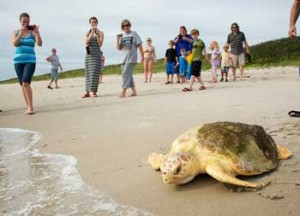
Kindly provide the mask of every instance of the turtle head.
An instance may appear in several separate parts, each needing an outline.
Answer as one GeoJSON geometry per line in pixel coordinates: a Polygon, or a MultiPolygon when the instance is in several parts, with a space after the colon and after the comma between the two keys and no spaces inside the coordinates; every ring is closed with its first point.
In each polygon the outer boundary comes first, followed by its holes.
{"type": "Polygon", "coordinates": [[[194,156],[190,153],[183,152],[183,153],[179,152],[179,153],[172,154],[167,157],[166,157],[161,165],[160,169],[162,173],[162,178],[164,182],[164,183],[169,184],[180,185],[185,184],[191,181],[197,174],[197,169],[194,156]]]}

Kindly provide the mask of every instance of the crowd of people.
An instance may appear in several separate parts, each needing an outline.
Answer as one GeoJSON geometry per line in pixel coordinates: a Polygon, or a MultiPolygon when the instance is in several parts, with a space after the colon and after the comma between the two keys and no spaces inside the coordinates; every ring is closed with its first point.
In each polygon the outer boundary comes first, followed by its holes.
{"type": "MultiPolygon", "coordinates": [[[[198,29],[192,29],[189,34],[184,25],[179,28],[179,34],[173,39],[169,41],[165,56],[164,64],[166,68],[167,79],[165,84],[172,84],[175,76],[176,83],[187,84],[189,80],[189,85],[182,90],[185,92],[192,91],[194,84],[197,80],[200,84],[199,90],[205,90],[206,88],[201,77],[202,61],[204,60],[211,65],[211,83],[217,83],[217,68],[221,65],[221,77],[220,81],[228,82],[228,74],[231,67],[232,73],[232,80],[236,81],[236,68],[239,68],[240,74],[240,79],[243,79],[243,75],[245,63],[245,55],[250,55],[250,50],[244,33],[240,31],[239,25],[236,23],[231,24],[231,31],[227,38],[227,43],[223,45],[223,52],[220,54],[218,42],[214,41],[210,43],[211,56],[209,59],[205,44],[200,38],[200,33],[198,29]]],[[[129,96],[136,96],[137,93],[133,77],[133,71],[138,59],[138,50],[140,54],[140,59],[144,66],[144,81],[147,83],[152,81],[153,65],[157,62],[155,48],[150,37],[146,39],[146,43],[143,47],[142,41],[137,32],[131,30],[131,23],[128,19],[121,22],[121,29],[124,33],[116,35],[116,48],[123,53],[123,60],[121,64],[122,78],[122,83],[119,97],[123,98],[127,96],[127,90],[131,89],[132,93],[129,96]]],[[[19,17],[20,25],[19,29],[13,32],[12,42],[16,49],[14,59],[14,66],[19,82],[21,86],[26,105],[25,115],[34,113],[31,83],[32,77],[35,71],[36,62],[36,58],[34,49],[35,45],[42,46],[42,38],[41,38],[38,25],[30,25],[30,17],[28,13],[22,13],[19,17]]],[[[89,20],[90,28],[85,34],[85,44],[86,48],[85,65],[85,92],[81,98],[97,97],[98,85],[102,82],[104,63],[105,60],[101,48],[104,42],[104,33],[98,29],[98,19],[92,16],[89,20]]],[[[53,90],[52,83],[55,82],[55,88],[59,88],[57,81],[58,79],[58,69],[63,70],[58,57],[56,49],[52,48],[52,55],[45,59],[51,63],[51,81],[47,87],[53,90]]],[[[295,0],[291,13],[289,37],[295,37],[297,33],[295,25],[299,15],[300,9],[300,0],[295,0]]]]}

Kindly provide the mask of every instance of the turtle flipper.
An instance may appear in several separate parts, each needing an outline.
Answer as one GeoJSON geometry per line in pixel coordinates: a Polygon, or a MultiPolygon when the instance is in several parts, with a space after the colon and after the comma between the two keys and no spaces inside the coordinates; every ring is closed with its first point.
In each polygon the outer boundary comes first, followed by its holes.
{"type": "Polygon", "coordinates": [[[248,187],[253,188],[260,189],[268,185],[270,182],[263,183],[261,182],[256,183],[244,181],[239,179],[235,177],[235,174],[232,170],[230,173],[227,166],[227,169],[223,168],[222,164],[216,163],[207,166],[206,171],[208,174],[217,180],[224,183],[240,186],[244,187],[248,187]]]}
{"type": "Polygon", "coordinates": [[[278,159],[281,160],[285,160],[289,158],[292,154],[292,153],[287,147],[283,146],[277,146],[278,159]]]}
{"type": "Polygon", "coordinates": [[[148,160],[149,164],[151,165],[154,170],[159,170],[165,156],[162,154],[153,153],[149,155],[148,160]]]}

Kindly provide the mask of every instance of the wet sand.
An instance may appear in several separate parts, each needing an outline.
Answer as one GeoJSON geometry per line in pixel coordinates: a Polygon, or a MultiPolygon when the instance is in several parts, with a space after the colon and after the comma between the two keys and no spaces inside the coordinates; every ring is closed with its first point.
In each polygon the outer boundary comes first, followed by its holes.
{"type": "Polygon", "coordinates": [[[60,81],[61,89],[47,90],[48,81],[36,82],[32,84],[34,92],[35,116],[24,115],[24,102],[18,84],[0,85],[0,107],[3,111],[0,115],[0,127],[20,128],[39,132],[42,136],[38,146],[41,152],[47,152],[72,155],[77,158],[79,171],[87,183],[97,190],[104,192],[120,203],[136,207],[162,216],[175,215],[248,215],[299,215],[300,208],[300,118],[290,118],[287,114],[290,110],[300,110],[300,82],[297,68],[287,67],[285,68],[254,69],[244,72],[249,77],[242,81],[225,83],[209,84],[209,72],[203,75],[208,90],[198,92],[199,84],[195,84],[193,92],[182,93],[181,89],[186,86],[180,84],[164,85],[165,74],[155,74],[152,83],[143,84],[143,75],[134,75],[139,96],[122,99],[117,97],[120,86],[120,76],[104,76],[104,84],[100,85],[99,98],[80,99],[84,92],[84,78],[78,78],[60,81]],[[199,176],[192,182],[187,185],[178,187],[168,186],[163,183],[159,172],[153,171],[147,163],[147,156],[153,152],[166,153],[177,136],[186,130],[198,125],[217,121],[236,121],[245,123],[262,125],[277,143],[288,146],[293,152],[293,157],[286,161],[282,161],[277,169],[263,176],[248,178],[243,178],[252,181],[264,181],[271,180],[272,184],[259,191],[243,192],[233,192],[234,188],[225,185],[205,175],[199,176]]]}

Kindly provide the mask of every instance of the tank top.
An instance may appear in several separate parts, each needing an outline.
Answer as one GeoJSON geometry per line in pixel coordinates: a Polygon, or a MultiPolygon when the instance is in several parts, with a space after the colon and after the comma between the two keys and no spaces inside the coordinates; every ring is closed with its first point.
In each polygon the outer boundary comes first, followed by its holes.
{"type": "MultiPolygon", "coordinates": [[[[35,39],[31,31],[30,34],[26,37],[22,37],[16,49],[14,57],[14,64],[27,63],[36,63],[36,58],[34,49],[35,45],[35,39]]],[[[19,34],[19,30],[17,30],[16,32],[17,36],[19,34]]]]}

